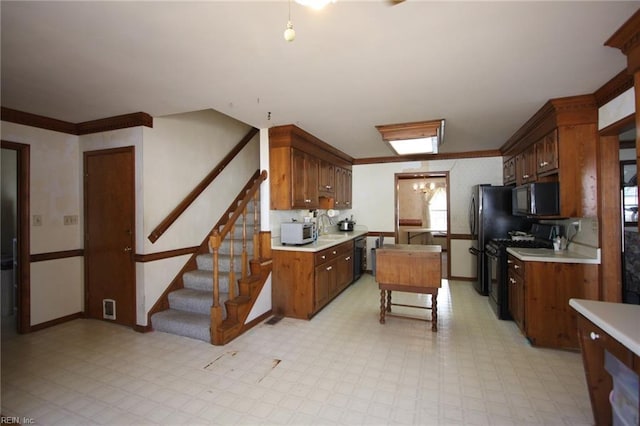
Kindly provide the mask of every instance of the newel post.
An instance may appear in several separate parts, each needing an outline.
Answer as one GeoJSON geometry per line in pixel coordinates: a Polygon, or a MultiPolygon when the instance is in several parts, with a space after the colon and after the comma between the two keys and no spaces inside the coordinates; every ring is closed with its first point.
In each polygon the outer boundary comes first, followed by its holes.
{"type": "Polygon", "coordinates": [[[222,311],[219,302],[219,267],[218,263],[219,253],[219,248],[221,244],[221,239],[218,230],[214,230],[210,238],[210,244],[213,254],[213,298],[211,310],[211,333],[213,339],[213,332],[217,326],[222,322],[222,311]]]}

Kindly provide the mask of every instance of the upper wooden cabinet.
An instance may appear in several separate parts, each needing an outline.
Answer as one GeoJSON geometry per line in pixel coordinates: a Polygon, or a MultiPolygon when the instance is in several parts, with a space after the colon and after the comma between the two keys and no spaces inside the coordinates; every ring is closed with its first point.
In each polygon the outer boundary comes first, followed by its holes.
{"type": "Polygon", "coordinates": [[[554,130],[547,135],[535,144],[535,154],[537,171],[536,172],[539,177],[550,173],[555,173],[559,167],[558,152],[558,143],[557,130],[554,130]]]}
{"type": "Polygon", "coordinates": [[[271,209],[279,210],[330,208],[351,208],[351,165],[354,159],[294,125],[273,127],[269,130],[270,182],[270,201],[271,209]]]}
{"type": "Polygon", "coordinates": [[[536,181],[537,177],[536,159],[534,146],[530,146],[521,153],[516,156],[516,183],[519,185],[536,181]]]}
{"type": "Polygon", "coordinates": [[[319,168],[319,194],[327,196],[334,196],[335,192],[336,170],[336,166],[328,161],[321,160],[319,168]]]}
{"type": "Polygon", "coordinates": [[[346,209],[351,208],[352,196],[351,190],[352,186],[352,174],[351,170],[346,169],[339,167],[335,167],[335,180],[336,186],[334,206],[335,209],[346,209]]]}
{"type": "Polygon", "coordinates": [[[310,155],[296,149],[291,149],[291,163],[292,167],[291,171],[292,177],[291,194],[292,192],[291,203],[292,208],[307,208],[311,209],[319,207],[319,192],[318,188],[319,162],[316,158],[310,155]]]}
{"type": "MultiPolygon", "coordinates": [[[[544,182],[555,181],[559,182],[560,198],[560,217],[575,217],[598,216],[598,204],[597,143],[598,139],[597,122],[597,102],[592,94],[550,100],[499,149],[506,159],[516,158],[516,184],[538,181],[544,182]]],[[[506,184],[512,184],[515,180],[506,172],[510,170],[505,163],[503,179],[506,184]]]]}
{"type": "Polygon", "coordinates": [[[504,160],[503,167],[503,181],[505,185],[509,185],[515,183],[516,183],[516,157],[510,157],[504,160]]]}

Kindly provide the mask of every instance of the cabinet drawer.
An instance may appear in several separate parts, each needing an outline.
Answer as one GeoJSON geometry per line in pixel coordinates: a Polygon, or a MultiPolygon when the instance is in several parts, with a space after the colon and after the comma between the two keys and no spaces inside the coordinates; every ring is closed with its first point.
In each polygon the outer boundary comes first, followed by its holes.
{"type": "Polygon", "coordinates": [[[353,241],[349,241],[344,243],[331,247],[315,253],[314,258],[314,262],[316,266],[318,266],[324,263],[332,260],[345,253],[352,252],[353,250],[353,241]]]}
{"type": "Polygon", "coordinates": [[[509,271],[521,277],[523,276],[524,272],[524,262],[518,259],[513,256],[509,255],[508,258],[508,267],[509,271]]]}
{"type": "Polygon", "coordinates": [[[581,315],[578,315],[578,328],[580,337],[583,341],[583,345],[588,342],[600,348],[609,352],[626,365],[633,370],[634,366],[634,354],[622,344],[613,338],[607,333],[590,321],[581,315]]]}

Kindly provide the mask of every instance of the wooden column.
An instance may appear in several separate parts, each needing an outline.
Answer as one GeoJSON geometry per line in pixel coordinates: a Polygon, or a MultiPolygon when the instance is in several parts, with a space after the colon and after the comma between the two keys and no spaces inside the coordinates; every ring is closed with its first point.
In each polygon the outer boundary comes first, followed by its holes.
{"type": "MultiPolygon", "coordinates": [[[[636,129],[640,129],[640,9],[626,21],[605,43],[604,45],[620,49],[627,58],[627,71],[634,76],[636,129]]],[[[640,163],[640,133],[637,133],[636,140],[636,151],[637,163],[640,163]]],[[[640,221],[639,223],[639,231],[640,229],[640,221]]]]}

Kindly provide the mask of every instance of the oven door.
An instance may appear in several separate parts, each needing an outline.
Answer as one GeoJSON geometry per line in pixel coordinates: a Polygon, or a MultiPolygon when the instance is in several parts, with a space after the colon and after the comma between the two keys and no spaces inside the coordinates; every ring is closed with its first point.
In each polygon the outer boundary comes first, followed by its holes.
{"type": "Polygon", "coordinates": [[[500,290],[501,290],[499,281],[500,275],[500,250],[489,246],[488,245],[485,251],[487,270],[489,280],[488,293],[488,297],[490,305],[498,317],[500,317],[500,290]]]}

